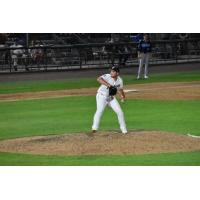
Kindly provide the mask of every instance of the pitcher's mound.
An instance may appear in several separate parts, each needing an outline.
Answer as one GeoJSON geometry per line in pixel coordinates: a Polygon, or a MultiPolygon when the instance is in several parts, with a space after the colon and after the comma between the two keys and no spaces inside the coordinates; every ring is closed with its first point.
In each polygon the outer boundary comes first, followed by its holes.
{"type": "Polygon", "coordinates": [[[43,136],[20,138],[0,141],[0,152],[12,152],[33,154],[52,155],[114,155],[137,154],[166,153],[169,152],[180,152],[193,151],[200,150],[200,139],[191,137],[184,135],[180,135],[172,133],[153,131],[134,131],[136,132],[131,132],[126,135],[122,135],[121,133],[113,132],[103,132],[95,133],[93,136],[82,133],[83,134],[70,134],[47,136],[43,136]]]}

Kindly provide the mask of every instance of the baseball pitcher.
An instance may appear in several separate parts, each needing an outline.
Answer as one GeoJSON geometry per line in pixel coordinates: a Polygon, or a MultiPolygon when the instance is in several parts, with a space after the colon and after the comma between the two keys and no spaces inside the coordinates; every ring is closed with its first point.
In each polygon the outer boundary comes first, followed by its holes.
{"type": "Polygon", "coordinates": [[[124,114],[116,98],[115,97],[116,93],[119,92],[121,99],[123,103],[125,99],[125,95],[123,89],[123,82],[119,75],[119,68],[116,66],[112,66],[110,74],[105,74],[97,78],[97,80],[101,85],[98,90],[97,92],[96,99],[97,109],[93,120],[92,131],[93,133],[97,131],[99,127],[101,117],[103,113],[106,106],[110,106],[117,115],[120,128],[123,134],[126,134],[127,132],[124,116],[124,114]]]}

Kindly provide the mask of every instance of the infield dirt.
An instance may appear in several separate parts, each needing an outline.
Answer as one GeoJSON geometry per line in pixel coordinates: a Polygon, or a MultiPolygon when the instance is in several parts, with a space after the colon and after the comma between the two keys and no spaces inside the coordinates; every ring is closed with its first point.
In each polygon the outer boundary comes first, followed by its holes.
{"type": "MultiPolygon", "coordinates": [[[[162,100],[200,100],[200,81],[195,81],[193,82],[184,82],[154,83],[142,84],[128,85],[123,89],[128,90],[137,90],[137,92],[127,92],[126,97],[127,95],[127,99],[139,99],[162,100]]],[[[12,101],[23,100],[36,99],[51,98],[55,98],[71,96],[92,96],[96,94],[97,88],[81,88],[83,89],[79,89],[59,90],[53,91],[31,92],[22,93],[6,94],[0,94],[0,101],[12,101]]]]}
{"type": "Polygon", "coordinates": [[[77,134],[51,135],[53,136],[41,136],[20,138],[0,141],[0,152],[6,152],[21,153],[43,155],[65,155],[69,156],[74,155],[129,155],[162,153],[177,152],[181,152],[200,151],[200,138],[193,138],[186,135],[181,135],[172,133],[156,131],[132,131],[125,135],[117,132],[109,132],[100,132],[93,135],[89,135],[85,133],[77,134]]]}

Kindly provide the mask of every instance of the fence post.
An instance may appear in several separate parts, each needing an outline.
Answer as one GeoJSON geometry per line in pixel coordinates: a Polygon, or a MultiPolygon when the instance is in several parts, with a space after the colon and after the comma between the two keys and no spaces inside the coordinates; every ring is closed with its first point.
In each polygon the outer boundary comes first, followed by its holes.
{"type": "Polygon", "coordinates": [[[82,69],[82,63],[81,50],[79,50],[79,59],[80,69],[82,69]]]}
{"type": "Polygon", "coordinates": [[[47,50],[48,49],[44,48],[44,54],[45,64],[44,62],[45,66],[45,71],[47,71],[47,63],[48,65],[47,56],[47,50]]]}
{"type": "Polygon", "coordinates": [[[8,50],[8,60],[9,66],[10,70],[9,68],[10,72],[12,72],[12,61],[11,54],[11,50],[8,50]]]}
{"type": "Polygon", "coordinates": [[[175,53],[176,65],[178,61],[177,60],[178,54],[177,56],[178,52],[178,43],[175,42],[175,53]]]}

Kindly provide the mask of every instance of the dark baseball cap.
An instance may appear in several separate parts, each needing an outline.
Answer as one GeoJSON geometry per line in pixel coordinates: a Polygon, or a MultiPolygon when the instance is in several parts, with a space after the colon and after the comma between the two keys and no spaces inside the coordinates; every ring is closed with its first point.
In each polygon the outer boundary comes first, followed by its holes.
{"type": "Polygon", "coordinates": [[[119,73],[120,71],[118,66],[114,66],[110,69],[114,71],[115,71],[119,73]]]}

